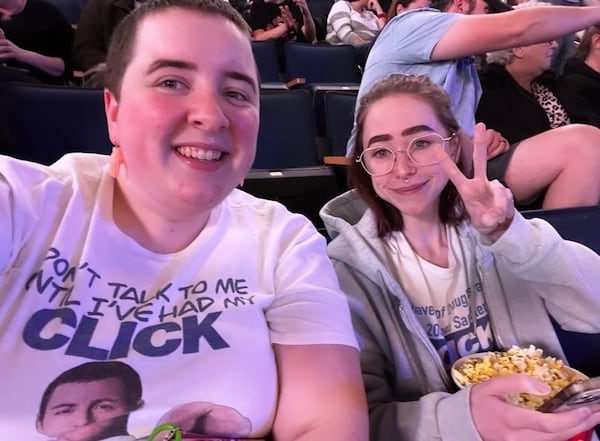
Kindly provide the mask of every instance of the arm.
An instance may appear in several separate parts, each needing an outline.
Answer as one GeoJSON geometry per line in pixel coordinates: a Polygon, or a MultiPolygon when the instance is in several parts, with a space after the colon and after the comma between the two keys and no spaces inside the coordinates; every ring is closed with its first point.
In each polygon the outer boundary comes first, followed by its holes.
{"type": "Polygon", "coordinates": [[[288,28],[285,22],[283,22],[268,30],[260,29],[256,29],[252,31],[252,38],[256,41],[262,41],[272,39],[277,39],[282,38],[288,33],[288,28]]]}
{"type": "Polygon", "coordinates": [[[470,15],[463,15],[451,25],[438,42],[431,54],[431,61],[444,60],[479,54],[495,50],[528,45],[551,40],[562,35],[574,32],[600,22],[600,6],[588,7],[571,7],[550,6],[534,8],[525,8],[498,14],[470,15]]]}
{"type": "Polygon", "coordinates": [[[350,12],[348,3],[344,1],[339,1],[334,3],[328,17],[328,25],[331,25],[337,36],[344,44],[357,44],[364,43],[364,41],[353,29],[351,23],[350,12]]]}
{"type": "Polygon", "coordinates": [[[513,273],[520,279],[531,283],[538,295],[542,297],[550,314],[566,329],[589,333],[600,332],[600,324],[597,319],[600,314],[600,257],[590,249],[578,243],[563,240],[550,224],[540,219],[525,220],[518,212],[507,231],[494,243],[483,247],[494,254],[500,271],[507,271],[513,273]]]}
{"type": "Polygon", "coordinates": [[[6,39],[0,40],[0,60],[13,59],[25,64],[29,65],[52,76],[58,77],[64,73],[65,69],[65,64],[64,60],[58,57],[48,56],[32,51],[23,49],[6,39]]]}
{"type": "Polygon", "coordinates": [[[277,362],[280,385],[278,406],[273,429],[274,441],[368,441],[368,421],[366,403],[360,372],[358,351],[352,347],[339,345],[283,345],[275,344],[274,348],[277,362]]]}
{"type": "Polygon", "coordinates": [[[303,18],[303,22],[302,31],[306,40],[310,43],[314,43],[316,40],[316,29],[314,21],[306,0],[294,0],[294,4],[299,8],[303,18]]]}

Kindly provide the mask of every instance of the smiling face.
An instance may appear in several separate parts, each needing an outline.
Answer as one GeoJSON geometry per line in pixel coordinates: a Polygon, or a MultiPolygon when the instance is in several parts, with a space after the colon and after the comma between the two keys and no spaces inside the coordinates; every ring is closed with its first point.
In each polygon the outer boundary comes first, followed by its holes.
{"type": "MultiPolygon", "coordinates": [[[[393,150],[405,149],[411,140],[435,132],[445,138],[451,135],[439,120],[429,104],[412,95],[402,94],[393,94],[372,103],[364,120],[362,141],[364,148],[377,147],[389,147],[393,150]]],[[[398,153],[395,165],[389,174],[371,178],[374,189],[378,196],[391,204],[401,212],[404,219],[413,217],[425,220],[438,220],[440,194],[448,182],[447,175],[440,165],[417,166],[411,162],[405,153],[398,153]]],[[[447,142],[446,151],[452,156],[457,154],[456,142],[447,142]]]]}
{"type": "Polygon", "coordinates": [[[86,382],[65,383],[57,386],[49,400],[44,414],[38,422],[37,426],[39,432],[47,436],[54,437],[61,441],[93,441],[102,439],[110,436],[127,435],[126,425],[129,409],[125,398],[126,394],[122,381],[118,378],[109,378],[101,380],[86,382]]]}
{"type": "Polygon", "coordinates": [[[207,213],[241,182],[254,160],[258,130],[259,110],[258,81],[248,36],[225,18],[187,9],[175,7],[150,14],[143,19],[137,30],[131,61],[125,71],[118,101],[109,91],[105,93],[106,109],[111,139],[123,152],[124,162],[117,180],[125,196],[151,211],[182,217],[200,213],[207,213]]]}

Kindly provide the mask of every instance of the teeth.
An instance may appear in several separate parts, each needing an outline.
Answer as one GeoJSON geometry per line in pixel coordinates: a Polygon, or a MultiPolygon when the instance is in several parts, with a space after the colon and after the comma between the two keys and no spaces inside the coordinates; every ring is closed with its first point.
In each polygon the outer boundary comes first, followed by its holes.
{"type": "Polygon", "coordinates": [[[177,151],[183,156],[200,160],[211,161],[216,161],[222,158],[223,153],[219,151],[211,150],[205,150],[194,147],[187,146],[177,147],[177,151]]]}

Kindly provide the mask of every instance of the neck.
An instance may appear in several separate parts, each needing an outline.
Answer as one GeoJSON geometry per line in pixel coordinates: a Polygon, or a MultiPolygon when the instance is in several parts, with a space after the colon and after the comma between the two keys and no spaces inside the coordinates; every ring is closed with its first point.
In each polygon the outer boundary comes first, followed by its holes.
{"type": "Polygon", "coordinates": [[[448,267],[449,263],[448,254],[448,240],[445,225],[439,221],[435,222],[424,221],[414,218],[405,218],[403,233],[409,243],[416,254],[422,258],[436,265],[443,267],[448,267]]]}
{"type": "Polygon", "coordinates": [[[585,63],[587,65],[592,69],[600,73],[600,55],[598,56],[594,56],[594,54],[590,53],[591,54],[586,58],[585,63]]]}
{"type": "Polygon", "coordinates": [[[174,253],[180,251],[189,245],[198,235],[202,231],[208,220],[210,213],[191,214],[187,213],[179,217],[168,218],[165,214],[174,212],[166,207],[147,207],[132,198],[128,198],[116,181],[113,200],[113,218],[115,223],[121,231],[132,238],[142,246],[150,251],[160,254],[174,253]]]}
{"type": "Polygon", "coordinates": [[[538,75],[535,75],[525,70],[515,63],[511,63],[505,66],[506,69],[517,83],[526,90],[531,93],[532,91],[532,87],[531,85],[533,81],[538,75]]]}

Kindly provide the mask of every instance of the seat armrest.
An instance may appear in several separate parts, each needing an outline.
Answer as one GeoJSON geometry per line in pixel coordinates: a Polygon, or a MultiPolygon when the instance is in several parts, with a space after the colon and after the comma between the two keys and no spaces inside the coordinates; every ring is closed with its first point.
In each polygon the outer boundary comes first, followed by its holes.
{"type": "Polygon", "coordinates": [[[350,165],[351,161],[351,158],[344,156],[323,156],[323,161],[325,165],[337,165],[346,166],[350,165]]]}

